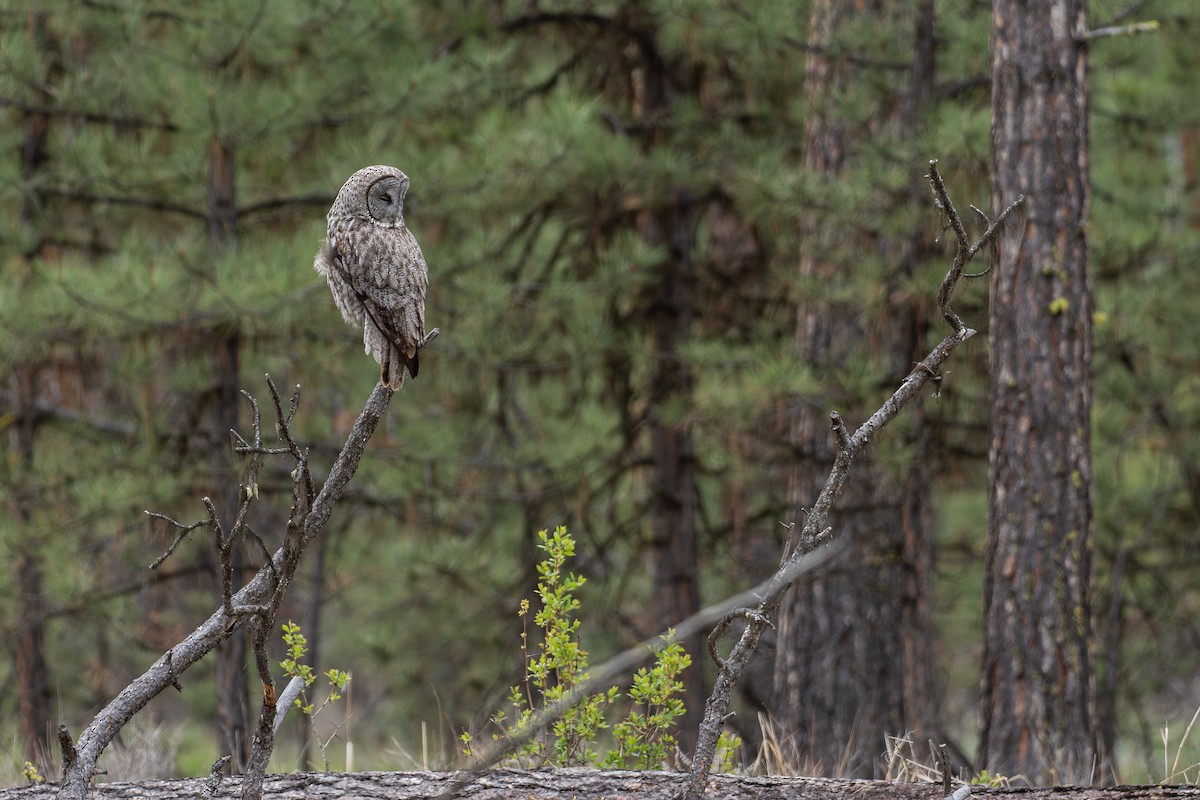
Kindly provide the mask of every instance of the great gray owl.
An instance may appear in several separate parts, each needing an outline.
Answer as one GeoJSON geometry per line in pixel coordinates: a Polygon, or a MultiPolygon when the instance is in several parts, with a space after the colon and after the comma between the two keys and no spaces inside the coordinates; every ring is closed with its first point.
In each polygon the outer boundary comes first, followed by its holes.
{"type": "Polygon", "coordinates": [[[405,372],[415,378],[418,372],[418,351],[425,338],[424,305],[428,276],[422,249],[403,220],[403,205],[409,186],[409,177],[394,167],[378,165],[357,170],[342,186],[328,214],[328,236],[316,255],[314,269],[326,278],[336,304],[347,324],[362,328],[365,349],[380,365],[382,384],[396,390],[403,385],[405,372]]]}

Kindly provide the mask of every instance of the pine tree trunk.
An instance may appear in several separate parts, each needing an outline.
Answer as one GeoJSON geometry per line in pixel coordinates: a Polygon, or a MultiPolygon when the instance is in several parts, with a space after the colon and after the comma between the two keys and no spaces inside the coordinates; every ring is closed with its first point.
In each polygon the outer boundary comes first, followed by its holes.
{"type": "MultiPolygon", "coordinates": [[[[653,358],[646,403],[652,466],[650,506],[651,539],[649,546],[652,586],[652,617],[660,630],[689,617],[700,610],[697,549],[696,461],[691,422],[670,418],[672,406],[688,408],[695,385],[691,367],[682,352],[692,335],[693,312],[691,287],[694,277],[695,200],[686,190],[676,189],[654,199],[656,207],[643,212],[639,224],[647,241],[665,248],[670,255],[659,268],[658,282],[651,295],[646,317],[653,358]]],[[[669,83],[687,85],[667,72],[668,68],[657,48],[654,29],[650,27],[638,38],[641,86],[640,115],[645,124],[644,146],[649,149],[663,144],[666,136],[660,120],[670,115],[669,83]]],[[[681,676],[685,714],[678,722],[675,734],[681,751],[693,751],[705,701],[704,666],[707,657],[703,634],[698,633],[681,642],[694,662],[681,676]]]]}
{"type": "MultiPolygon", "coordinates": [[[[51,712],[50,679],[45,654],[45,600],[43,589],[42,544],[27,533],[20,540],[13,563],[17,596],[15,605],[16,629],[15,672],[21,746],[26,760],[42,767],[49,766],[51,712]]],[[[15,400],[16,422],[10,429],[10,439],[17,466],[9,511],[22,529],[31,532],[35,500],[28,471],[33,465],[36,434],[37,364],[22,364],[13,369],[10,387],[15,400]]],[[[27,188],[23,191],[22,222],[39,228],[38,217],[43,199],[36,188],[36,181],[48,158],[47,142],[50,128],[50,116],[31,111],[24,115],[22,137],[20,174],[27,188]]],[[[48,59],[46,85],[52,85],[53,77],[62,69],[57,57],[57,43],[50,37],[44,13],[29,13],[28,34],[38,40],[48,59]]],[[[43,241],[40,236],[27,257],[36,258],[42,255],[43,241]]],[[[49,105],[49,93],[39,87],[36,95],[49,105]]]]}
{"type": "MultiPolygon", "coordinates": [[[[215,650],[215,670],[219,753],[232,755],[230,770],[236,773],[243,771],[250,749],[249,700],[246,635],[239,633],[222,642],[215,650]]],[[[214,489],[238,485],[229,450],[229,430],[235,428],[237,423],[239,337],[235,329],[214,343],[213,364],[216,389],[212,462],[214,467],[214,489]]],[[[227,533],[232,527],[237,500],[236,495],[228,495],[221,507],[222,526],[227,533]]],[[[239,588],[243,558],[237,546],[231,553],[235,592],[239,588]]]]}
{"type": "MultiPolygon", "coordinates": [[[[235,635],[217,647],[215,672],[219,753],[231,755],[230,770],[235,773],[243,770],[250,752],[249,697],[245,635],[235,635]]],[[[235,321],[227,329],[216,331],[217,337],[212,343],[213,386],[212,435],[210,441],[214,488],[238,485],[230,445],[229,431],[237,427],[240,398],[239,367],[240,335],[235,321]]],[[[210,242],[215,257],[233,247],[236,232],[235,151],[232,142],[214,132],[210,143],[209,158],[208,215],[210,242]]],[[[238,497],[228,496],[221,505],[222,525],[226,531],[231,530],[238,497]]],[[[235,591],[240,580],[243,561],[240,547],[235,547],[231,554],[235,591]]]]}
{"type": "MultiPolygon", "coordinates": [[[[26,536],[18,542],[14,562],[16,595],[15,610],[15,674],[19,716],[19,730],[24,758],[41,767],[49,766],[50,697],[48,669],[44,650],[45,604],[42,585],[43,568],[39,542],[26,536]]],[[[35,432],[35,367],[24,366],[16,369],[12,382],[17,420],[9,431],[20,474],[26,472],[33,464],[35,432]]],[[[34,491],[27,476],[17,474],[12,489],[9,511],[21,529],[30,529],[34,510],[34,491]]]]}
{"type": "MultiPolygon", "coordinates": [[[[663,216],[670,229],[672,260],[664,265],[650,322],[655,358],[649,393],[649,425],[653,468],[650,556],[653,586],[652,599],[653,614],[660,627],[672,625],[696,613],[700,609],[698,581],[695,470],[696,463],[690,423],[664,419],[664,408],[681,397],[691,397],[693,380],[690,369],[679,354],[690,333],[691,317],[689,290],[691,275],[690,240],[693,232],[688,213],[667,211],[663,216]]],[[[703,667],[706,656],[703,635],[697,634],[682,642],[694,664],[683,674],[685,713],[676,734],[680,748],[689,753],[694,746],[705,700],[703,667]]]]}
{"type": "Polygon", "coordinates": [[[992,19],[993,131],[993,209],[1023,193],[1027,201],[1022,235],[1003,243],[992,277],[991,318],[991,398],[989,527],[986,551],[985,626],[979,767],[998,774],[1023,775],[1035,784],[1103,778],[1094,713],[1091,587],[1092,528],[1090,439],[1092,302],[1086,233],[1089,198],[1085,0],[995,0],[992,19]]]}
{"type": "MultiPolygon", "coordinates": [[[[786,741],[793,742],[795,766],[822,774],[868,776],[878,771],[885,735],[930,730],[933,687],[931,659],[932,638],[928,598],[932,560],[927,527],[927,480],[920,409],[916,409],[914,465],[901,476],[864,457],[839,499],[834,517],[834,536],[848,544],[847,550],[822,572],[794,588],[781,607],[775,669],[775,722],[786,741]]],[[[804,135],[806,170],[827,180],[836,180],[844,168],[850,133],[826,110],[848,81],[847,66],[829,46],[841,22],[864,9],[831,0],[813,3],[809,39],[814,45],[807,58],[805,94],[810,112],[804,135]]],[[[801,398],[789,438],[799,457],[789,481],[789,500],[797,527],[822,488],[835,452],[827,417],[834,405],[854,421],[856,397],[824,397],[822,404],[801,398]]],[[[818,373],[834,377],[855,356],[846,345],[867,339],[855,307],[804,297],[797,312],[797,347],[800,358],[818,373]]],[[[923,324],[914,305],[903,292],[895,291],[874,357],[884,360],[891,381],[903,380],[923,346],[923,324]]],[[[800,222],[801,250],[799,272],[802,281],[836,282],[844,263],[823,254],[837,250],[839,230],[807,217],[800,222]]],[[[929,87],[916,83],[931,81],[932,53],[918,53],[909,108],[915,110],[929,87]]],[[[901,254],[890,281],[915,268],[918,250],[913,240],[895,248],[901,254]]],[[[918,39],[932,49],[932,36],[918,39]]],[[[914,112],[901,124],[914,125],[914,112]]]]}

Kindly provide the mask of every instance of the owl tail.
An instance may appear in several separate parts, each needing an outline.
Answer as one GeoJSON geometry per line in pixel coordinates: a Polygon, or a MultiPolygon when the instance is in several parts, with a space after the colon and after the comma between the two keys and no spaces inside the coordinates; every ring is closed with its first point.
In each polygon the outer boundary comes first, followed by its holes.
{"type": "Polygon", "coordinates": [[[381,382],[387,387],[395,391],[403,386],[406,372],[415,379],[419,366],[418,356],[415,352],[410,356],[404,351],[393,346],[384,346],[380,363],[381,373],[381,382]]]}

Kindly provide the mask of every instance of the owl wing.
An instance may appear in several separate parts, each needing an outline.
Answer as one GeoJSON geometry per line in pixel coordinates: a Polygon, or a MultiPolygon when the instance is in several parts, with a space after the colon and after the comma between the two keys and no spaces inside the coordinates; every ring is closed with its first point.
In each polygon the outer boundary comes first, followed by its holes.
{"type": "Polygon", "coordinates": [[[359,328],[364,324],[365,310],[362,301],[353,290],[347,277],[346,267],[339,258],[336,249],[332,243],[334,237],[326,237],[314,260],[314,269],[325,278],[337,307],[346,323],[359,328]]]}
{"type": "Polygon", "coordinates": [[[404,345],[401,349],[415,360],[418,345],[423,342],[425,334],[424,305],[428,280],[427,268],[423,253],[412,232],[405,227],[396,228],[397,258],[388,262],[389,268],[378,279],[385,292],[395,292],[395,302],[389,306],[390,322],[400,341],[404,345]]]}
{"type": "MultiPolygon", "coordinates": [[[[427,269],[422,252],[412,233],[405,227],[382,229],[366,223],[356,223],[351,229],[331,238],[334,266],[341,278],[362,304],[367,316],[366,324],[372,324],[394,348],[412,376],[416,376],[418,368],[417,348],[424,340],[424,302],[427,286],[427,269]]],[[[388,359],[387,348],[381,356],[381,366],[388,359]]]]}

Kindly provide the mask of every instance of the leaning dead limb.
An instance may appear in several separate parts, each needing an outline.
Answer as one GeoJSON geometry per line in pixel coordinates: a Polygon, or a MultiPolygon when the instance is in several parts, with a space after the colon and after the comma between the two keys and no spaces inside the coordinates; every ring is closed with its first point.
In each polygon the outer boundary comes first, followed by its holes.
{"type": "Polygon", "coordinates": [[[832,470],[802,529],[789,538],[783,563],[756,606],[732,611],[710,634],[709,647],[717,661],[718,671],[699,731],[698,743],[682,796],[686,800],[699,800],[704,794],[717,745],[736,685],[751,659],[765,630],[771,625],[786,590],[794,583],[793,564],[831,539],[832,531],[826,524],[831,510],[849,475],[852,464],[869,442],[932,382],[941,375],[941,367],[954,349],[977,332],[965,326],[949,304],[966,267],[982,251],[988,252],[1004,228],[1005,222],[1024,200],[1020,197],[1003,211],[972,244],[933,160],[929,162],[929,178],[937,206],[948,219],[947,227],[955,233],[957,245],[954,261],[937,293],[937,308],[953,330],[927,357],[917,364],[898,389],[851,435],[837,411],[830,413],[831,433],[839,445],[832,470]],[[739,617],[747,619],[740,636],[725,659],[716,655],[717,640],[728,630],[732,621],[739,617]]]}
{"type": "MultiPolygon", "coordinates": [[[[72,745],[68,736],[63,748],[73,747],[74,758],[64,770],[58,797],[82,800],[86,796],[101,753],[129,720],[167,686],[179,687],[179,676],[223,641],[233,635],[248,618],[258,620],[252,639],[256,664],[264,686],[264,708],[271,701],[260,720],[261,746],[257,740],[250,762],[258,774],[258,789],[273,745],[274,685],[265,661],[266,621],[273,619],[305,548],[322,532],[345,489],[357,469],[365,448],[395,392],[378,383],[362,410],[319,492],[315,492],[307,466],[307,455],[300,450],[288,431],[298,400],[294,394],[290,410],[286,415],[272,384],[282,448],[263,448],[260,435],[250,443],[235,434],[235,448],[250,456],[249,464],[265,455],[288,453],[299,463],[293,474],[293,503],[282,545],[247,584],[235,593],[223,585],[221,604],[204,623],[162,655],[148,670],[125,687],[95,718],[72,745]]],[[[248,501],[258,498],[256,471],[247,469],[239,498],[239,512],[229,532],[213,528],[215,515],[206,503],[207,517],[195,526],[184,526],[159,515],[183,530],[168,549],[168,556],[188,531],[208,526],[220,548],[243,536],[258,539],[247,522],[248,501]]],[[[243,796],[256,796],[250,772],[243,784],[243,796]]],[[[427,335],[422,348],[439,335],[436,327],[427,335]]]]}
{"type": "MultiPolygon", "coordinates": [[[[378,384],[356,422],[323,487],[312,501],[311,509],[304,517],[302,525],[243,588],[234,594],[223,576],[221,606],[188,636],[167,651],[142,675],[133,681],[98,714],[76,742],[76,759],[63,777],[59,798],[83,798],[100,754],[122,727],[155,696],[168,686],[176,685],[181,674],[236,631],[249,616],[267,611],[277,604],[286,585],[280,578],[303,551],[305,545],[319,534],[327,522],[333,508],[356,469],[366,445],[393,393],[378,384]]],[[[203,525],[211,527],[212,512],[203,525]]],[[[228,539],[228,535],[217,532],[213,536],[228,539]]],[[[248,493],[243,486],[243,504],[248,493]]]]}

